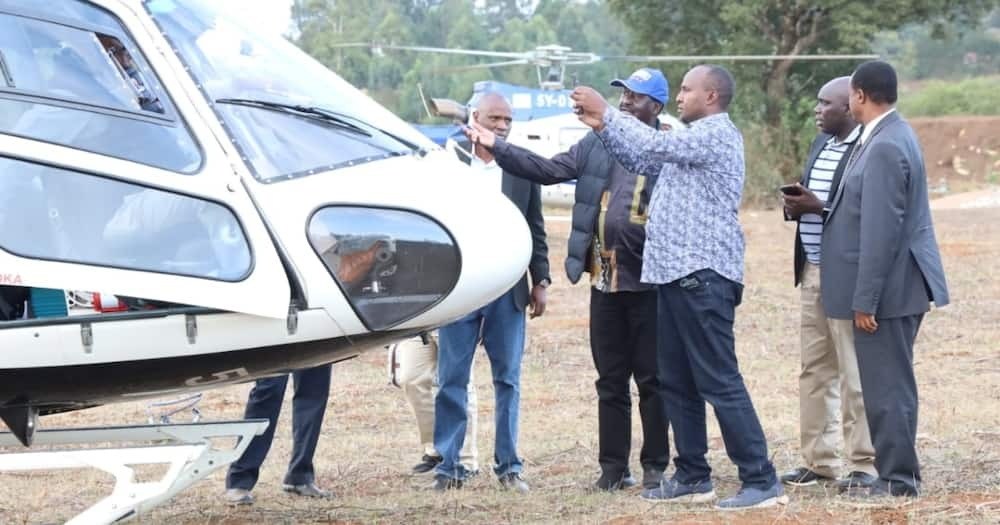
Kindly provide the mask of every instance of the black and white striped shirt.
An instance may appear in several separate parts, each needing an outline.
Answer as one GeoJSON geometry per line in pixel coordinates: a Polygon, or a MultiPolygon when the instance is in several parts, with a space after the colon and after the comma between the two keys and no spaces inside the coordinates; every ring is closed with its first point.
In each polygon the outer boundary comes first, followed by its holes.
{"type": "MultiPolygon", "coordinates": [[[[831,191],[837,191],[832,186],[834,174],[848,147],[859,138],[860,126],[857,126],[843,142],[837,142],[837,136],[831,137],[826,143],[816,159],[811,169],[807,186],[822,202],[827,202],[831,191]]],[[[823,218],[816,214],[804,214],[800,217],[799,224],[800,238],[808,261],[814,264],[820,264],[821,246],[821,241],[823,230],[823,218]]]]}

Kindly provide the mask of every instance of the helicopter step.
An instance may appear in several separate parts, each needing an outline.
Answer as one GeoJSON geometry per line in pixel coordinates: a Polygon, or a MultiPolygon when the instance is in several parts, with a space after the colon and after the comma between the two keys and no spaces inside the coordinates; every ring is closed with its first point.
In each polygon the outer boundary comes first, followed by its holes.
{"type": "MultiPolygon", "coordinates": [[[[34,435],[34,444],[55,447],[86,444],[129,443],[134,445],[104,448],[28,450],[0,454],[0,472],[18,472],[39,470],[96,468],[116,476],[115,486],[111,494],[66,523],[74,525],[109,524],[127,521],[149,511],[217,470],[226,466],[240,457],[254,436],[263,433],[269,423],[264,419],[219,422],[146,425],[71,429],[37,430],[34,435]],[[167,471],[159,481],[137,482],[132,465],[169,464],[167,471]],[[228,448],[221,448],[222,442],[233,438],[237,440],[228,448]]],[[[20,447],[19,439],[7,431],[0,434],[0,447],[20,447]]]]}

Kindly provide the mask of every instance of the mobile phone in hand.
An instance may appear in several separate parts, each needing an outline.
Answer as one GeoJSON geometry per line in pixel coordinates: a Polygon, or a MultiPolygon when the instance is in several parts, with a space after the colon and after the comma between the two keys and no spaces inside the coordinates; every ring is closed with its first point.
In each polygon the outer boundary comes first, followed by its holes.
{"type": "Polygon", "coordinates": [[[793,196],[797,196],[802,195],[802,190],[798,185],[794,184],[787,184],[780,187],[779,189],[783,194],[793,196]]]}

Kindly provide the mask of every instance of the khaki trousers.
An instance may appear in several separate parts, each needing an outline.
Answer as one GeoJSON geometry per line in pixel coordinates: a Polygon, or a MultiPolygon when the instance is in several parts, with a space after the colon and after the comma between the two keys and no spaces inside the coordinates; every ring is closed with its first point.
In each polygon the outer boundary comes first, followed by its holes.
{"type": "Polygon", "coordinates": [[[850,471],[859,471],[878,476],[874,466],[874,451],[866,417],[854,341],[853,320],[828,319],[821,303],[820,288],[820,266],[807,262],[804,267],[801,287],[801,372],[799,377],[800,395],[800,425],[801,453],[806,467],[820,475],[835,478],[842,463],[838,451],[838,426],[842,427],[847,464],[850,471]]]}
{"type": "MultiPolygon", "coordinates": [[[[419,337],[413,338],[400,342],[395,349],[395,358],[398,365],[396,379],[414,413],[424,454],[428,455],[439,456],[433,446],[435,398],[438,389],[437,374],[438,346],[437,333],[429,336],[429,344],[425,345],[419,337]]],[[[467,417],[468,421],[464,445],[460,453],[460,461],[467,470],[474,472],[479,470],[477,443],[477,393],[474,378],[471,374],[468,389],[467,417]]]]}

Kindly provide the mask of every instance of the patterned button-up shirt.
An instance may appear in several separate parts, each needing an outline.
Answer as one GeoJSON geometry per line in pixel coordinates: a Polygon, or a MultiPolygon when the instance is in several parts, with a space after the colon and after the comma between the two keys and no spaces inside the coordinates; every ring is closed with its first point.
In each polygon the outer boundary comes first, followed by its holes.
{"type": "Polygon", "coordinates": [[[613,108],[608,108],[604,117],[604,127],[598,135],[625,168],[637,174],[659,175],[650,203],[641,282],[658,284],[669,283],[702,269],[710,269],[730,280],[743,283],[744,238],[738,215],[745,174],[743,137],[725,112],[694,121],[688,128],[668,131],[658,131],[613,108]]]}

